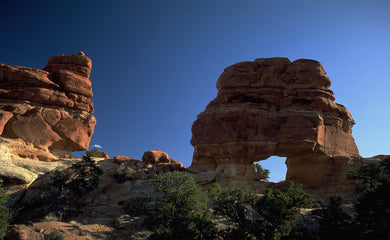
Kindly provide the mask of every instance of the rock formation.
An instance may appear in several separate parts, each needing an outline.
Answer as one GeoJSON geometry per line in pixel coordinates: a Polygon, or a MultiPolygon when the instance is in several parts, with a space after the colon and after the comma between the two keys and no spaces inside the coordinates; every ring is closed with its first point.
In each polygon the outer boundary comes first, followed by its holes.
{"type": "Polygon", "coordinates": [[[191,144],[195,147],[191,170],[200,173],[208,172],[213,180],[223,182],[227,185],[242,181],[249,186],[260,179],[253,169],[252,163],[266,159],[272,155],[286,157],[287,171],[286,180],[302,183],[306,189],[313,191],[328,192],[340,192],[349,191],[349,185],[345,183],[345,173],[347,169],[361,159],[352,135],[353,118],[345,107],[334,102],[335,98],[333,92],[329,89],[331,82],[320,62],[314,60],[302,59],[291,62],[286,58],[261,58],[254,61],[241,62],[226,68],[217,81],[218,96],[209,103],[205,111],[199,114],[192,127],[192,137],[191,144]]]}
{"type": "Polygon", "coordinates": [[[180,161],[173,159],[170,158],[167,153],[158,149],[156,150],[152,150],[145,152],[142,158],[142,162],[146,164],[149,164],[154,166],[157,173],[177,170],[178,171],[185,171],[186,169],[182,163],[180,161]]]}
{"type": "Polygon", "coordinates": [[[87,150],[96,122],[93,112],[93,102],[89,99],[93,96],[91,84],[89,78],[93,62],[81,52],[77,55],[63,56],[53,56],[49,58],[48,63],[43,70],[0,64],[0,136],[7,138],[19,139],[40,149],[48,149],[53,152],[67,152],[87,150]]]}

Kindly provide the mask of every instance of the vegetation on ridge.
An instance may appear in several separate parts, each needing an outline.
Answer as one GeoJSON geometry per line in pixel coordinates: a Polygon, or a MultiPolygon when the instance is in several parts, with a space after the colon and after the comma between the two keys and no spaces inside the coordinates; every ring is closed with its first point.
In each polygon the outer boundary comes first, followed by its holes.
{"type": "Polygon", "coordinates": [[[148,200],[149,211],[151,205],[155,205],[155,211],[148,223],[148,229],[152,231],[150,239],[248,239],[271,240],[306,240],[369,239],[390,239],[390,200],[388,195],[390,183],[390,157],[378,163],[365,165],[348,173],[348,178],[357,182],[358,200],[355,206],[356,215],[348,215],[342,208],[344,200],[340,197],[331,197],[327,206],[312,211],[312,220],[317,221],[318,227],[309,229],[302,222],[300,208],[309,208],[312,204],[310,196],[302,190],[302,185],[291,183],[283,191],[276,189],[267,189],[262,196],[258,195],[244,187],[228,191],[216,183],[210,188],[207,196],[201,193],[190,174],[181,172],[171,172],[157,175],[155,187],[159,197],[153,200],[148,200]],[[212,210],[205,208],[205,201],[207,201],[212,210]],[[221,219],[225,222],[222,227],[217,224],[221,219]]]}
{"type": "Polygon", "coordinates": [[[193,179],[191,174],[184,172],[168,172],[164,174],[156,174],[155,188],[157,195],[155,202],[157,208],[147,223],[147,227],[153,232],[149,239],[186,239],[190,240],[195,239],[216,239],[216,229],[210,218],[211,214],[207,210],[207,196],[203,195],[200,188],[193,179]]]}
{"type": "Polygon", "coordinates": [[[222,232],[223,239],[282,239],[282,237],[289,236],[292,229],[293,221],[299,220],[302,217],[298,208],[305,207],[310,207],[312,203],[309,195],[302,190],[302,185],[292,183],[283,191],[276,189],[267,189],[263,196],[258,196],[253,192],[244,187],[229,191],[222,189],[218,184],[214,184],[209,193],[212,201],[215,205],[215,209],[217,214],[227,218],[232,225],[222,232]]]}
{"type": "Polygon", "coordinates": [[[266,181],[268,181],[269,177],[270,171],[269,169],[264,169],[261,165],[257,163],[253,163],[253,167],[256,173],[257,173],[261,176],[261,180],[266,181]]]}
{"type": "MultiPolygon", "coordinates": [[[[152,240],[167,239],[207,239],[293,240],[307,240],[376,239],[381,240],[390,239],[390,198],[388,194],[390,190],[390,157],[380,162],[363,166],[348,172],[348,178],[356,182],[357,186],[356,190],[358,196],[353,213],[345,211],[345,201],[340,197],[331,197],[327,206],[318,206],[309,212],[300,208],[310,208],[312,203],[310,196],[302,190],[302,185],[291,183],[283,190],[275,189],[266,189],[264,194],[256,194],[244,187],[232,190],[228,190],[215,183],[206,194],[194,181],[193,175],[187,172],[168,172],[157,174],[153,180],[149,179],[150,183],[154,183],[154,192],[148,188],[149,194],[133,197],[123,204],[122,214],[126,214],[133,227],[140,229],[144,227],[145,236],[152,240]],[[142,218],[142,223],[135,221],[142,218]]],[[[84,156],[82,161],[78,161],[70,167],[61,171],[53,171],[47,182],[43,183],[43,192],[31,192],[38,198],[25,204],[18,214],[19,222],[41,220],[50,215],[61,219],[76,216],[78,210],[84,203],[80,199],[98,186],[102,171],[89,156],[84,156]]],[[[0,236],[5,233],[8,224],[9,212],[6,206],[7,197],[4,191],[0,190],[0,236]]],[[[351,210],[354,204],[348,203],[351,210]]],[[[51,238],[51,233],[46,235],[51,238]]]]}
{"type": "Polygon", "coordinates": [[[5,192],[0,185],[0,239],[2,239],[6,232],[8,224],[8,221],[10,217],[10,213],[8,208],[6,204],[7,204],[8,196],[5,192]]]}
{"type": "Polygon", "coordinates": [[[103,157],[103,152],[99,151],[99,149],[95,147],[95,148],[89,151],[86,151],[86,156],[91,157],[99,157],[97,158],[103,157]]]}
{"type": "Polygon", "coordinates": [[[390,239],[390,161],[390,156],[380,162],[372,164],[365,165],[348,173],[348,178],[354,180],[357,184],[356,191],[359,197],[355,207],[357,215],[355,221],[355,223],[360,231],[363,239],[390,239]]]}
{"type": "Polygon", "coordinates": [[[66,219],[75,215],[76,215],[80,206],[77,200],[98,186],[100,180],[100,176],[103,172],[90,157],[84,155],[81,161],[78,161],[68,168],[63,170],[55,170],[48,179],[47,182],[44,182],[42,191],[29,201],[22,203],[18,208],[20,209],[18,213],[15,217],[15,222],[22,222],[26,220],[42,220],[47,216],[59,218],[59,220],[66,219]]]}

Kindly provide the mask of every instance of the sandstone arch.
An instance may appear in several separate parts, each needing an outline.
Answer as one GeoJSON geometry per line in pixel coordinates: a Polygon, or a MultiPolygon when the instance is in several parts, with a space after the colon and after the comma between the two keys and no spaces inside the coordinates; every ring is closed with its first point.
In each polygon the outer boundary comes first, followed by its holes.
{"type": "Polygon", "coordinates": [[[286,58],[261,58],[254,61],[241,62],[226,68],[218,79],[217,84],[218,93],[216,98],[209,103],[205,111],[199,114],[192,127],[192,135],[191,143],[195,148],[191,169],[195,172],[214,172],[219,181],[231,184],[235,182],[244,182],[249,186],[258,179],[251,166],[253,162],[275,155],[287,158],[287,174],[286,179],[304,184],[305,188],[313,191],[328,192],[341,192],[350,191],[350,185],[346,184],[345,173],[346,169],[355,164],[361,157],[352,136],[352,128],[354,121],[351,115],[345,107],[334,102],[335,98],[333,92],[329,89],[331,82],[322,66],[318,61],[306,59],[300,59],[293,62],[286,58]]]}

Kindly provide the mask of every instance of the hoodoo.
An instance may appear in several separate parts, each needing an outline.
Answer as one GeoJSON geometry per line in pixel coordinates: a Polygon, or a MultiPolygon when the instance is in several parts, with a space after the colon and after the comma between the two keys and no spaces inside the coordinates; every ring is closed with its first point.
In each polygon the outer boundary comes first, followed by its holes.
{"type": "Polygon", "coordinates": [[[43,70],[24,67],[0,64],[0,136],[5,138],[20,139],[36,148],[53,152],[67,152],[87,150],[97,121],[93,115],[93,102],[89,99],[93,96],[91,82],[89,78],[93,62],[81,52],[79,54],[67,56],[66,55],[50,57],[48,63],[43,70]]]}

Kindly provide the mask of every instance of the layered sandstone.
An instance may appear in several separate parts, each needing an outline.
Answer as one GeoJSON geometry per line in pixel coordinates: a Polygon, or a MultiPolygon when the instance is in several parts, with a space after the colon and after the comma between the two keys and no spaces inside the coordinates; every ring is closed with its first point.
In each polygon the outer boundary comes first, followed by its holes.
{"type": "Polygon", "coordinates": [[[91,98],[93,96],[91,82],[89,78],[93,62],[81,52],[77,55],[63,56],[54,56],[49,58],[48,63],[43,70],[0,64],[0,136],[7,138],[21,139],[28,144],[32,144],[36,148],[58,152],[64,152],[79,151],[88,149],[90,140],[93,133],[96,120],[92,114],[94,110],[91,98]]]}
{"type": "Polygon", "coordinates": [[[334,102],[335,98],[333,92],[329,89],[331,82],[320,62],[314,60],[302,59],[291,62],[286,58],[261,58],[254,61],[241,62],[226,68],[217,81],[218,96],[209,103],[205,111],[199,114],[191,129],[193,134],[191,142],[195,149],[191,170],[197,172],[213,171],[215,178],[249,182],[261,179],[254,171],[251,163],[263,160],[273,155],[287,157],[286,163],[288,168],[286,179],[305,184],[305,188],[334,191],[338,188],[342,188],[346,169],[355,163],[360,157],[357,147],[352,136],[352,128],[354,121],[351,115],[345,107],[334,102]]]}

